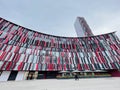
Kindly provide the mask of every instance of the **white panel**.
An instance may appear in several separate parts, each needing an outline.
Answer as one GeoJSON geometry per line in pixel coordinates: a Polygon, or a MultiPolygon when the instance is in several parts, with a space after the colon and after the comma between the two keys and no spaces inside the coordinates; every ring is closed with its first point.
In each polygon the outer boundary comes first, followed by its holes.
{"type": "Polygon", "coordinates": [[[19,62],[23,62],[25,55],[26,54],[21,54],[19,61],[19,62]]]}
{"type": "Polygon", "coordinates": [[[31,49],[28,48],[26,51],[27,54],[30,54],[31,53],[31,49]]]}
{"type": "Polygon", "coordinates": [[[37,60],[37,56],[34,55],[34,58],[33,63],[36,63],[37,60]]]}
{"type": "Polygon", "coordinates": [[[11,71],[3,71],[0,77],[0,81],[7,81],[9,77],[11,71]]]}
{"type": "Polygon", "coordinates": [[[24,80],[25,71],[19,71],[15,80],[17,81],[24,80]]]}

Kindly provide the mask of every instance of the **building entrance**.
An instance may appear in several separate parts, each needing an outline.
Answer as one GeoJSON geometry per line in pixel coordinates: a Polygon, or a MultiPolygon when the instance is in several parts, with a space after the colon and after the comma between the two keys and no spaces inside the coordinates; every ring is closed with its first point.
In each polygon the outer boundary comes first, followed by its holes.
{"type": "Polygon", "coordinates": [[[58,73],[58,71],[40,71],[39,70],[37,79],[51,79],[56,78],[56,77],[58,73]]]}
{"type": "Polygon", "coordinates": [[[8,79],[8,81],[15,80],[18,73],[18,71],[11,71],[10,75],[8,79]]]}

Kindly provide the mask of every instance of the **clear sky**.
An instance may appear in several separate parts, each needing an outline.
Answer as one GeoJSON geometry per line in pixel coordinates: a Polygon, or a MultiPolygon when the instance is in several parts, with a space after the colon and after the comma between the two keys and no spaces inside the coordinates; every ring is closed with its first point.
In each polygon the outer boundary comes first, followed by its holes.
{"type": "Polygon", "coordinates": [[[117,35],[118,35],[120,39],[120,0],[0,0],[0,17],[4,18],[17,24],[34,30],[37,31],[49,34],[61,36],[66,36],[75,37],[76,35],[76,33],[74,27],[74,22],[77,16],[80,16],[85,18],[88,24],[92,30],[95,35],[106,33],[114,31],[117,31],[117,35]]]}

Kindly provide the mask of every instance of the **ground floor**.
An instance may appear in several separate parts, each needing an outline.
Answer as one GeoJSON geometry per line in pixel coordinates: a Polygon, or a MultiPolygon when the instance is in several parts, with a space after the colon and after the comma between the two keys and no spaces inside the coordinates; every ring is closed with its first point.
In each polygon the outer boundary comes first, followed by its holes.
{"type": "Polygon", "coordinates": [[[0,81],[15,81],[26,80],[41,79],[54,79],[59,78],[57,79],[62,78],[74,78],[74,74],[76,74],[80,77],[82,78],[86,77],[90,78],[88,77],[93,77],[108,76],[120,76],[120,72],[117,70],[110,70],[108,71],[85,71],[87,72],[83,71],[72,71],[74,72],[70,71],[72,72],[68,71],[0,71],[0,81]]]}
{"type": "Polygon", "coordinates": [[[4,82],[0,82],[0,90],[120,90],[120,78],[115,78],[112,77],[108,78],[98,78],[82,79],[77,80],[71,79],[61,79],[63,80],[55,79],[46,79],[36,80],[32,80],[16,81],[4,82]]]}
{"type": "Polygon", "coordinates": [[[9,81],[16,80],[14,81],[26,80],[39,79],[51,79],[56,78],[58,71],[49,71],[51,72],[43,71],[0,71],[0,81],[9,81]]]}

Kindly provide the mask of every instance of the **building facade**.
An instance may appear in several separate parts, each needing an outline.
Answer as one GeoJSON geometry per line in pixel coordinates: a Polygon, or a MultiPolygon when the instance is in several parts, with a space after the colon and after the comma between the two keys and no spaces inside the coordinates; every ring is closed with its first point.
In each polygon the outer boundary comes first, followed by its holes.
{"type": "Polygon", "coordinates": [[[63,37],[51,35],[46,34],[35,31],[15,24],[2,18],[0,18],[0,81],[17,80],[23,80],[34,77],[37,78],[55,78],[59,71],[75,71],[73,70],[85,71],[108,70],[113,71],[112,75],[115,72],[119,74],[120,73],[115,71],[120,69],[120,41],[118,37],[116,36],[115,32],[94,36],[88,25],[85,23],[85,20],[81,21],[83,22],[82,27],[81,29],[78,29],[77,25],[81,23],[82,22],[78,22],[79,20],[81,18],[77,19],[78,24],[77,22],[76,28],[77,27],[76,31],[79,33],[82,32],[82,35],[78,34],[79,37],[63,37]]]}

